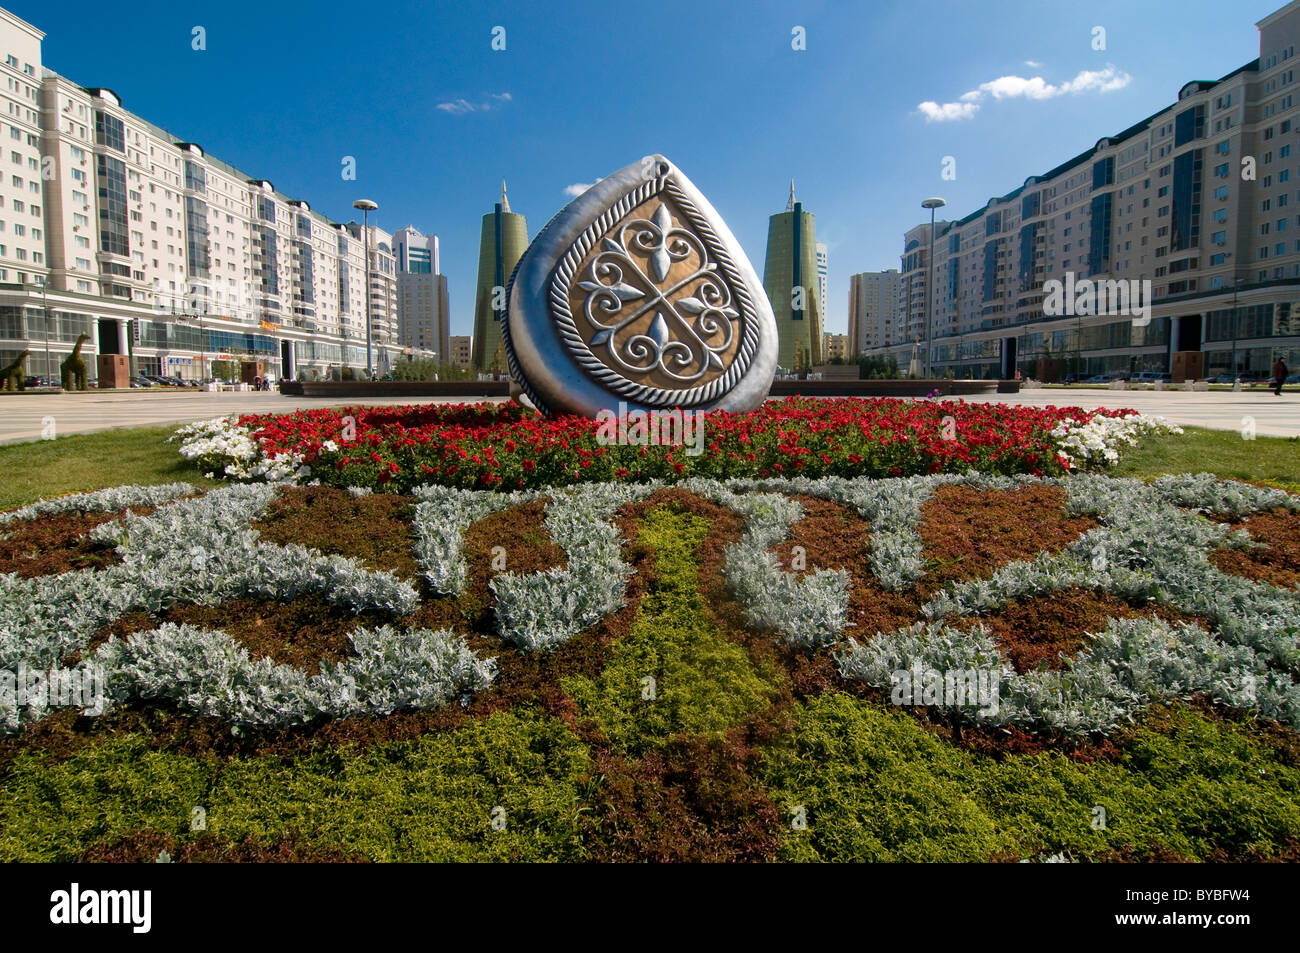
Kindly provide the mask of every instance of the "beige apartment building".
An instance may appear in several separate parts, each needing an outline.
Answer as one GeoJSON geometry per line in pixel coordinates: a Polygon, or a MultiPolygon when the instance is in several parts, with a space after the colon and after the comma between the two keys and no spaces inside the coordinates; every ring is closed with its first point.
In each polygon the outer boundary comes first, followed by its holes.
{"type": "Polygon", "coordinates": [[[823,334],[822,353],[823,359],[827,362],[842,361],[848,359],[849,355],[848,343],[849,339],[847,335],[837,334],[827,332],[823,334]]]}
{"type": "Polygon", "coordinates": [[[1035,373],[1041,358],[1051,358],[1058,369],[1084,375],[1169,370],[1183,351],[1201,376],[1266,374],[1274,358],[1282,355],[1292,367],[1300,355],[1300,92],[1295,82],[1300,40],[1300,2],[1293,2],[1257,23],[1261,56],[1216,80],[1191,80],[1178,90],[1176,103],[1118,132],[959,220],[935,222],[932,295],[928,292],[930,227],[928,221],[906,232],[901,262],[903,334],[874,346],[875,353],[893,353],[905,367],[915,344],[925,344],[929,319],[933,371],[980,377],[1035,373]],[[1106,309],[1083,306],[1062,311],[1051,299],[1052,282],[1081,289],[1080,281],[1150,284],[1150,322],[1114,306],[1112,284],[1106,309]]]}
{"type": "MultiPolygon", "coordinates": [[[[7,362],[28,349],[27,373],[57,376],[57,366],[83,332],[90,337],[81,351],[93,368],[96,353],[130,354],[133,371],[196,379],[208,375],[211,360],[262,361],[272,376],[329,375],[344,367],[365,368],[366,262],[362,229],[331,220],[304,201],[279,192],[269,180],[248,175],[128,110],[113,89],[83,87],[41,64],[41,30],[0,9],[0,56],[4,61],[6,103],[0,122],[0,360],[7,362]]],[[[399,346],[395,271],[389,236],[372,226],[371,289],[376,367],[388,361],[399,346]]]]}
{"type": "Polygon", "coordinates": [[[472,335],[452,335],[450,339],[450,359],[452,364],[457,367],[469,367],[472,362],[472,335]]]}
{"type": "Polygon", "coordinates": [[[849,356],[855,358],[867,350],[902,344],[906,336],[901,317],[900,302],[902,276],[896,268],[880,271],[855,274],[850,277],[847,345],[849,356]]]}

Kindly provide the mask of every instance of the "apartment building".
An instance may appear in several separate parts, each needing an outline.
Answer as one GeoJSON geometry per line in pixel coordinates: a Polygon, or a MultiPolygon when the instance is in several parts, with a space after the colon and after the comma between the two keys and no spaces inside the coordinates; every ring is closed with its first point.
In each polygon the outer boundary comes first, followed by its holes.
{"type": "MultiPolygon", "coordinates": [[[[393,235],[377,226],[360,224],[353,221],[346,224],[346,229],[363,251],[362,277],[369,276],[369,301],[371,328],[372,360],[376,373],[383,374],[389,370],[394,356],[401,348],[396,259],[393,249],[393,235]],[[367,248],[369,255],[368,273],[364,261],[367,248]]],[[[363,311],[362,349],[364,349],[364,315],[363,311]]]]}
{"type": "Polygon", "coordinates": [[[849,358],[848,335],[823,333],[822,352],[823,360],[827,362],[843,361],[849,358]]]}
{"type": "Polygon", "coordinates": [[[450,337],[450,362],[457,367],[469,367],[472,362],[472,335],[456,335],[450,337]]]}
{"type": "MultiPolygon", "coordinates": [[[[208,375],[211,360],[259,360],[273,376],[315,376],[365,366],[366,260],[362,235],[312,209],[307,202],[277,191],[271,181],[249,175],[128,110],[112,89],[82,86],[41,64],[41,30],[0,9],[0,56],[4,63],[6,101],[0,123],[0,359],[10,360],[27,349],[29,374],[51,374],[82,333],[90,336],[81,351],[93,368],[96,353],[129,354],[135,371],[195,378],[208,375]]],[[[392,252],[377,239],[371,258],[371,295],[377,343],[397,347],[396,276],[392,252]]]]}
{"type": "Polygon", "coordinates": [[[978,376],[1034,374],[1047,357],[1058,370],[1086,374],[1169,370],[1179,352],[1191,352],[1199,375],[1266,373],[1274,358],[1300,359],[1300,226],[1300,90],[1295,85],[1296,50],[1300,40],[1300,2],[1293,2],[1258,23],[1260,56],[1219,79],[1186,82],[1172,105],[1118,132],[1099,139],[1093,147],[958,220],[934,223],[933,295],[929,288],[931,235],[928,221],[906,232],[901,263],[904,335],[875,346],[906,365],[913,342],[924,342],[929,320],[933,371],[978,376]],[[1151,282],[1150,322],[1111,306],[1060,309],[1049,297],[1053,282],[1151,282]]]}
{"type": "Polygon", "coordinates": [[[439,244],[437,235],[425,235],[409,224],[393,234],[393,250],[397,272],[397,304],[399,340],[404,349],[434,357],[441,362],[450,362],[449,307],[446,276],[440,274],[439,244]]]}
{"type": "Polygon", "coordinates": [[[904,343],[905,333],[900,306],[900,296],[902,288],[902,276],[896,268],[876,272],[864,272],[850,276],[847,346],[849,357],[854,358],[870,349],[881,348],[904,343]]]}

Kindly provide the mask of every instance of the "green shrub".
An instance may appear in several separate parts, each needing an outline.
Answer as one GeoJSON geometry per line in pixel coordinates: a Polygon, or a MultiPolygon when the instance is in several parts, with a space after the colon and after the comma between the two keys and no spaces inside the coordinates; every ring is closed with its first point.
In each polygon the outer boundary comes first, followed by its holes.
{"type": "Polygon", "coordinates": [[[708,534],[709,522],[701,518],[662,507],[647,512],[640,531],[640,542],[654,549],[656,577],[641,604],[630,632],[615,646],[609,664],[597,679],[569,678],[562,683],[575,700],[583,717],[592,719],[618,751],[639,754],[682,734],[720,737],[725,730],[765,707],[775,689],[776,673],[756,669],[746,649],[720,635],[711,624],[698,585],[699,564],[694,551],[708,534]],[[654,700],[645,699],[646,677],[654,678],[654,700]]]}
{"type": "Polygon", "coordinates": [[[784,831],[783,855],[797,860],[977,860],[1005,854],[1032,856],[1065,852],[1075,859],[1108,857],[1113,850],[1134,859],[1170,851],[1191,859],[1243,859],[1279,853],[1300,836],[1300,769],[1279,760],[1244,730],[1183,708],[1153,712],[1153,722],[1125,739],[1119,760],[1081,763],[1054,752],[1000,758],[971,754],[925,731],[909,714],[837,693],[813,699],[797,711],[795,731],[771,747],[760,773],[776,803],[787,813],[803,806],[808,829],[784,831]]]}
{"type": "Polygon", "coordinates": [[[205,807],[209,835],[239,841],[249,836],[271,844],[289,832],[311,847],[339,847],[377,861],[574,860],[583,856],[576,820],[591,763],[584,745],[561,723],[528,710],[504,712],[460,729],[356,748],[319,748],[302,755],[257,757],[220,763],[169,752],[151,751],[140,736],[116,737],[83,749],[60,763],[42,755],[21,755],[9,768],[0,810],[0,860],[72,860],[95,843],[110,843],[139,828],[187,838],[192,807],[205,807]],[[492,828],[493,810],[503,808],[504,830],[492,828]]]}

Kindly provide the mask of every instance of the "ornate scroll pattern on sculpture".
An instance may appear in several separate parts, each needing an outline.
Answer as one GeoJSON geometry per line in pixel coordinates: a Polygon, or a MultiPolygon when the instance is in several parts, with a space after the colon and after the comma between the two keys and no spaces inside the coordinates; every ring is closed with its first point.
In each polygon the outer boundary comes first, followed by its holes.
{"type": "Polygon", "coordinates": [[[687,406],[716,399],[739,381],[758,347],[758,327],[753,302],[721,241],[688,197],[667,177],[658,177],[632,190],[591,223],[557,265],[549,293],[551,310],[562,340],[581,366],[598,381],[632,400],[659,406],[687,406]],[[658,195],[661,199],[651,216],[622,220],[641,204],[658,195]],[[571,302],[576,278],[583,322],[591,329],[586,334],[578,327],[571,302]],[[680,386],[659,386],[645,378],[660,376],[680,386]],[[679,208],[684,222],[675,221],[669,205],[679,208]],[[601,250],[584,266],[589,253],[599,244],[601,250]]]}
{"type": "Polygon", "coordinates": [[[680,383],[697,383],[706,373],[725,370],[723,356],[735,340],[739,311],[731,306],[731,293],[698,237],[674,222],[666,204],[659,203],[651,218],[629,219],[618,228],[617,237],[604,237],[602,251],[591,261],[578,287],[588,292],[583,303],[584,316],[598,331],[586,341],[591,351],[605,357],[627,377],[658,371],[680,383]],[[690,262],[688,275],[669,281],[673,264],[690,262]],[[648,317],[650,325],[641,333],[625,333],[648,317]],[[634,253],[643,252],[649,275],[634,253]]]}

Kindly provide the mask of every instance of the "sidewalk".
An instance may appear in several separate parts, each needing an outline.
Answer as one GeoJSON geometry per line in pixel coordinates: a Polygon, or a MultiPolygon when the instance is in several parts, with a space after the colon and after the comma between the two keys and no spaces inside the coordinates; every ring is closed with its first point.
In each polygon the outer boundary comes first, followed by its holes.
{"type": "MultiPolygon", "coordinates": [[[[235,413],[287,413],[299,409],[354,405],[359,401],[283,397],[277,391],[211,392],[194,389],[161,389],[157,391],[97,390],[75,393],[27,393],[0,395],[0,444],[40,439],[44,433],[46,417],[52,417],[57,436],[129,426],[179,424],[235,413]]],[[[414,399],[368,399],[367,405],[389,405],[459,402],[440,398],[414,399]]]]}

